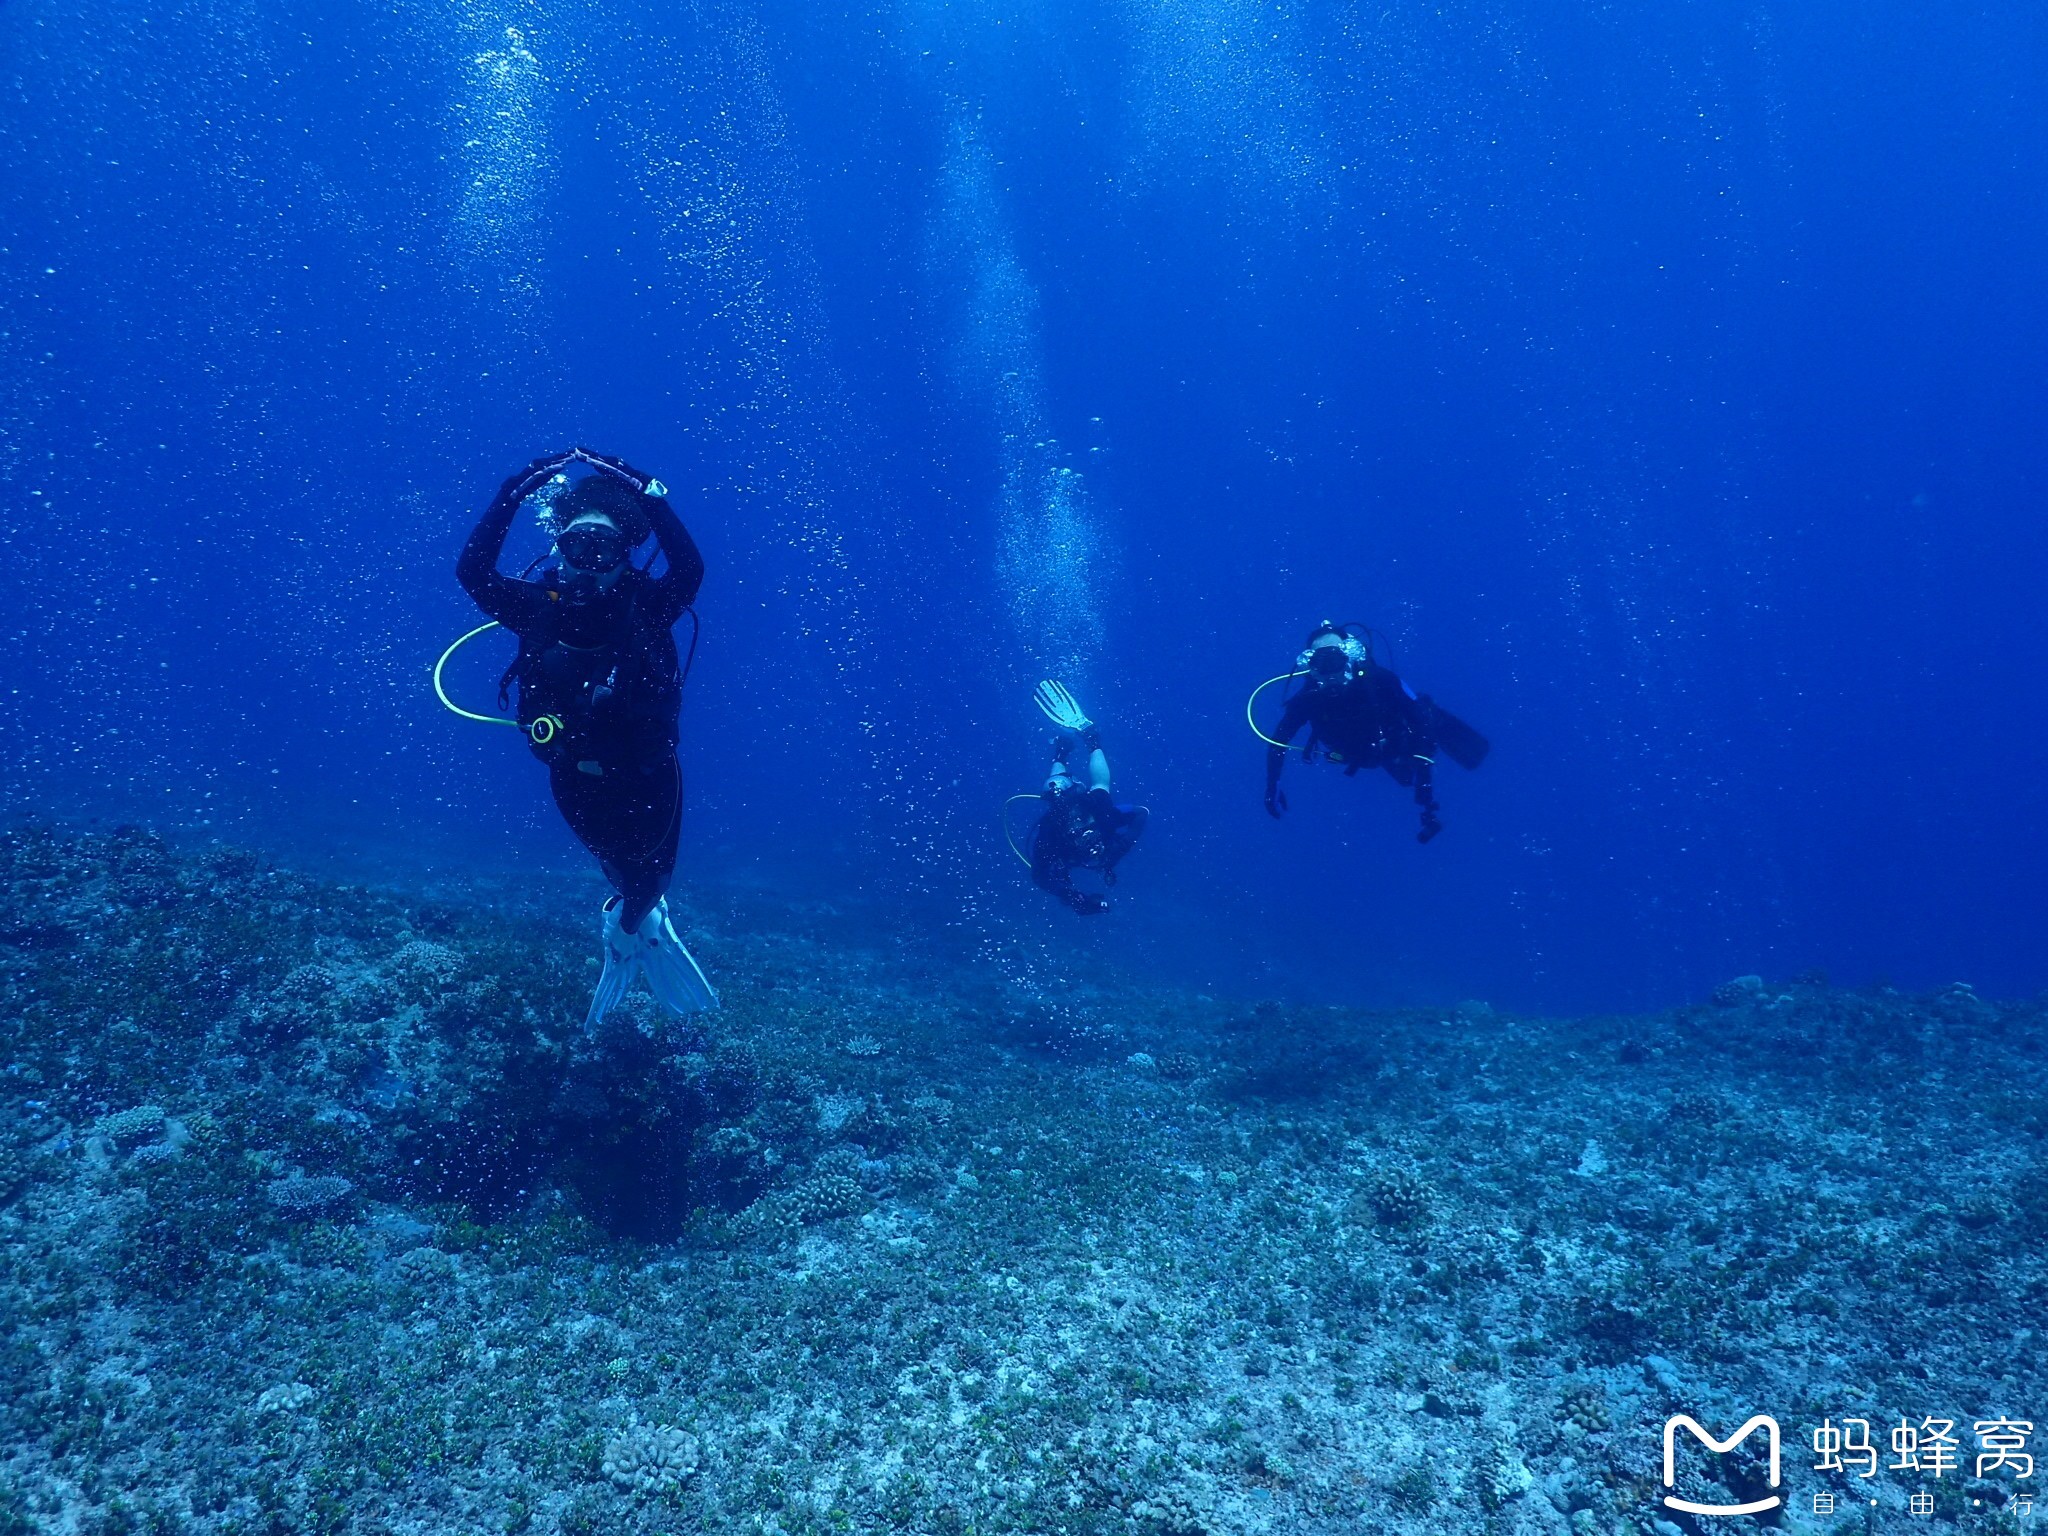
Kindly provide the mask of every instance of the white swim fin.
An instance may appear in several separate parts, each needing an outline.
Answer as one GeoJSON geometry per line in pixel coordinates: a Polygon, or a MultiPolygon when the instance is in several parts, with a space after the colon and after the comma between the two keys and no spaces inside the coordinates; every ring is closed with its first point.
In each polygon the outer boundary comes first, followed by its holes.
{"type": "Polygon", "coordinates": [[[664,898],[654,905],[633,937],[640,967],[657,999],[673,1013],[686,1014],[719,1007],[719,996],[676,933],[664,898]]]}
{"type": "Polygon", "coordinates": [[[624,933],[621,924],[621,899],[614,895],[604,903],[601,927],[603,969],[586,1016],[585,1033],[593,1033],[628,990],[634,977],[642,968],[640,946],[634,938],[624,933]]]}

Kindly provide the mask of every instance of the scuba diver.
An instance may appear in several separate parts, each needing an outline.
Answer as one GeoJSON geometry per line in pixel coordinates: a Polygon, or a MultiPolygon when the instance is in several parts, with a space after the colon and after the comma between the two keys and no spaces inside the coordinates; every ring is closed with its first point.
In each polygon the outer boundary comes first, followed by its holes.
{"type": "Polygon", "coordinates": [[[1037,797],[1045,807],[1034,831],[1029,862],[1034,882],[1081,916],[1107,912],[1109,904],[1105,897],[1075,887],[1071,871],[1082,868],[1100,871],[1105,885],[1115,885],[1117,864],[1129,853],[1146,826],[1148,811],[1115,801],[1110,790],[1111,774],[1097,729],[1067,690],[1059,682],[1044,681],[1037,688],[1035,702],[1060,730],[1052,745],[1053,760],[1044,789],[1037,797]],[[1087,749],[1087,783],[1084,788],[1069,769],[1078,747],[1087,749]]]}
{"type": "Polygon", "coordinates": [[[1260,685],[1251,698],[1273,683],[1304,677],[1303,686],[1286,699],[1281,719],[1270,736],[1252,720],[1252,728],[1268,745],[1264,806],[1270,815],[1280,819],[1289,804],[1279,784],[1290,744],[1305,724],[1310,728],[1303,759],[1313,761],[1317,753],[1343,766],[1347,778],[1365,768],[1382,767],[1398,784],[1411,788],[1421,815],[1417,841],[1427,843],[1443,830],[1433,786],[1434,756],[1440,749],[1467,770],[1478,769],[1491,748],[1485,737],[1423,695],[1418,696],[1392,670],[1374,661],[1367,630],[1357,625],[1339,625],[1325,619],[1312,630],[1294,671],[1260,685]]]}
{"type": "Polygon", "coordinates": [[[488,616],[518,637],[518,654],[500,681],[499,703],[517,682],[516,721],[549,771],[554,801],[573,834],[595,856],[615,893],[602,906],[603,971],[585,1021],[593,1031],[641,973],[660,1002],[676,1014],[716,1007],[718,997],[678,937],[665,901],[677,854],[684,785],[677,754],[683,668],[671,630],[696,597],[704,571],[701,555],[658,481],[613,458],[580,448],[539,458],[505,481],[464,545],[456,570],[460,585],[488,616]],[[552,560],[536,579],[504,576],[495,569],[520,504],[551,486],[542,521],[553,538],[552,560]],[[659,576],[630,558],[651,534],[667,564],[659,576]],[[562,472],[579,461],[592,472],[571,484],[562,472]]]}

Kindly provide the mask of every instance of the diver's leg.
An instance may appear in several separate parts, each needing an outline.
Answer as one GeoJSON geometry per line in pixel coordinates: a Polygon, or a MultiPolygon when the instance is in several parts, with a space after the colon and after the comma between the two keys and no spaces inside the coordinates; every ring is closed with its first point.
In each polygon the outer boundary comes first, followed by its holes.
{"type": "Polygon", "coordinates": [[[1439,807],[1434,795],[1432,766],[1427,759],[1419,759],[1414,774],[1414,798],[1419,810],[1419,829],[1416,835],[1418,842],[1426,844],[1442,831],[1439,807]]]}
{"type": "Polygon", "coordinates": [[[615,843],[611,797],[603,779],[583,772],[570,764],[558,763],[550,765],[550,788],[556,804],[569,830],[596,860],[616,889],[611,867],[615,843]]]}
{"type": "Polygon", "coordinates": [[[1117,803],[1116,808],[1117,822],[1114,839],[1121,852],[1127,852],[1143,833],[1149,820],[1148,808],[1117,803]]]}
{"type": "Polygon", "coordinates": [[[1056,840],[1051,824],[1056,812],[1049,809],[1035,825],[1031,841],[1030,874],[1035,884],[1057,896],[1065,876],[1065,867],[1056,857],[1056,840]]]}
{"type": "Polygon", "coordinates": [[[638,778],[639,793],[624,820],[622,840],[631,839],[631,852],[617,861],[616,874],[606,871],[626,901],[622,921],[628,932],[637,931],[647,914],[661,901],[672,879],[679,842],[682,788],[679,766],[672,757],[638,778]]]}
{"type": "MultiPolygon", "coordinates": [[[[620,888],[619,871],[610,855],[611,840],[607,835],[607,798],[602,779],[582,772],[569,763],[551,766],[550,783],[554,798],[568,828],[596,859],[615,891],[620,888]]],[[[634,976],[641,973],[641,958],[628,930],[621,927],[621,896],[614,895],[605,901],[601,923],[602,972],[586,1014],[585,1030],[593,1033],[629,989],[634,976]]]]}
{"type": "Polygon", "coordinates": [[[647,889],[643,882],[633,879],[629,872],[619,883],[622,889],[622,908],[621,923],[627,932],[638,932],[640,927],[661,897],[662,892],[647,889]]]}
{"type": "Polygon", "coordinates": [[[1106,884],[1117,884],[1117,868],[1122,859],[1129,853],[1144,830],[1149,814],[1145,808],[1132,806],[1118,802],[1111,804],[1107,812],[1101,819],[1104,847],[1102,874],[1106,884]]]}
{"type": "Polygon", "coordinates": [[[645,976],[659,1001],[673,1013],[684,1014],[718,1006],[718,995],[681,940],[670,918],[664,894],[672,878],[678,847],[683,790],[679,768],[673,756],[637,779],[642,792],[636,810],[636,832],[642,839],[632,858],[621,863],[625,900],[622,921],[629,922],[645,976]]]}
{"type": "Polygon", "coordinates": [[[1106,839],[1129,828],[1129,836],[1133,839],[1141,833],[1148,816],[1146,809],[1115,800],[1107,786],[1098,786],[1088,790],[1088,805],[1096,826],[1106,839]]]}
{"type": "Polygon", "coordinates": [[[599,863],[605,878],[623,901],[622,923],[632,933],[665,892],[675,862],[680,816],[680,782],[673,758],[646,776],[628,771],[592,776],[570,765],[553,766],[550,787],[567,826],[599,863]]]}

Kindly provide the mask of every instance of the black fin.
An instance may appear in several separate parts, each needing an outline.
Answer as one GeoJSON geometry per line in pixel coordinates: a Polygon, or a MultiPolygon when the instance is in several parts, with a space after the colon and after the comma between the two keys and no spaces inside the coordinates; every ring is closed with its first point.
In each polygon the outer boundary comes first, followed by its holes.
{"type": "Polygon", "coordinates": [[[1476,770],[1490,753],[1490,742],[1473,728],[1431,701],[1430,708],[1433,733],[1439,747],[1465,770],[1476,770]]]}

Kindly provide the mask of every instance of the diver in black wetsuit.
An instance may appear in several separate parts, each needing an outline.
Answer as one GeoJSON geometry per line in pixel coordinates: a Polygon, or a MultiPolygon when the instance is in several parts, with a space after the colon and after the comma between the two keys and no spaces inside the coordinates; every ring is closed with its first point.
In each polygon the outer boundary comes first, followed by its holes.
{"type": "Polygon", "coordinates": [[[1097,729],[1062,685],[1048,681],[1039,685],[1038,704],[1062,729],[1053,744],[1053,762],[1040,798],[1045,807],[1033,835],[1030,863],[1033,881],[1080,915],[1097,915],[1109,909],[1107,899],[1075,887],[1071,872],[1078,867],[1100,871],[1105,885],[1115,885],[1117,864],[1129,853],[1146,826],[1147,810],[1121,803],[1112,796],[1110,771],[1097,729]],[[1068,769],[1078,746],[1086,749],[1088,782],[1084,787],[1068,769]]]}
{"type": "Polygon", "coordinates": [[[676,858],[684,792],[677,752],[682,670],[671,629],[696,598],[704,570],[701,554],[656,481],[620,461],[580,448],[537,459],[506,481],[466,542],[457,565],[458,581],[483,611],[518,638],[519,651],[500,688],[518,683],[517,719],[537,756],[547,763],[554,800],[572,832],[596,858],[617,894],[604,907],[605,970],[586,1023],[593,1028],[641,971],[659,999],[677,1013],[716,1005],[716,996],[675,934],[664,901],[676,858]],[[579,461],[594,471],[554,496],[547,518],[558,559],[533,580],[504,576],[495,568],[519,505],[579,461]],[[652,534],[667,566],[658,577],[629,557],[652,534]]]}
{"type": "Polygon", "coordinates": [[[1433,766],[1439,749],[1467,769],[1477,769],[1491,748],[1484,737],[1424,695],[1419,697],[1393,671],[1374,662],[1367,642],[1326,620],[1310,632],[1307,648],[1296,661],[1304,685],[1288,699],[1279,723],[1268,738],[1265,808],[1277,820],[1287,809],[1287,798],[1279,786],[1289,744],[1305,724],[1311,731],[1302,753],[1312,761],[1318,752],[1353,776],[1364,768],[1382,767],[1398,783],[1412,788],[1421,823],[1416,839],[1426,844],[1443,829],[1433,788],[1433,766]]]}

